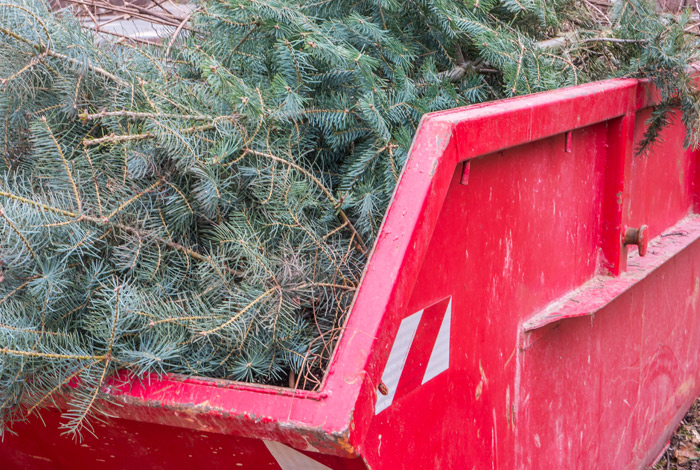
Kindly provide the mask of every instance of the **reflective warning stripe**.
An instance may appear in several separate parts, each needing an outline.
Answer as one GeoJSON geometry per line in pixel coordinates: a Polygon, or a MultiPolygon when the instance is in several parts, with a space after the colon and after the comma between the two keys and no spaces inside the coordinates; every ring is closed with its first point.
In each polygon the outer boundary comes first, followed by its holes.
{"type": "Polygon", "coordinates": [[[448,297],[403,319],[401,323],[392,347],[381,380],[386,387],[387,395],[378,394],[375,409],[375,415],[392,405],[399,388],[402,395],[434,378],[449,368],[451,328],[452,298],[448,297]],[[415,337],[420,326],[420,334],[415,337]],[[404,368],[409,371],[404,374],[404,368]],[[407,361],[410,363],[407,369],[407,361]]]}
{"type": "Polygon", "coordinates": [[[393,345],[382,377],[382,381],[388,390],[388,395],[379,394],[375,409],[375,414],[377,414],[391,405],[393,401],[397,386],[416,332],[422,316],[423,310],[422,310],[403,319],[393,345]]]}
{"type": "Polygon", "coordinates": [[[282,470],[333,470],[328,467],[318,462],[298,451],[288,446],[278,442],[263,440],[265,445],[282,470]]]}
{"type": "Polygon", "coordinates": [[[450,334],[451,321],[452,299],[450,299],[440,327],[440,329],[434,345],[432,351],[422,382],[424,384],[449,368],[450,334]]]}

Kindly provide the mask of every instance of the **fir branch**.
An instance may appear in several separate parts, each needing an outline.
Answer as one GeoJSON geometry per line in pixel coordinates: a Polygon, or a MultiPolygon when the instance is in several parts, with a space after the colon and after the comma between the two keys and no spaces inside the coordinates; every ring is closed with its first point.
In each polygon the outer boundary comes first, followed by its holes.
{"type": "Polygon", "coordinates": [[[68,385],[72,381],[76,378],[87,369],[97,364],[97,361],[93,361],[79,368],[73,373],[61,381],[53,388],[47,392],[42,396],[29,408],[28,408],[26,413],[29,417],[36,411],[50,398],[57,392],[68,385]]]}
{"type": "Polygon", "coordinates": [[[103,357],[103,365],[101,374],[96,384],[93,385],[93,391],[87,402],[81,406],[83,407],[76,416],[63,426],[66,428],[66,433],[70,434],[77,438],[85,420],[87,419],[93,407],[98,396],[101,392],[102,387],[109,371],[109,367],[112,361],[112,355],[116,338],[117,330],[117,325],[119,320],[120,310],[119,297],[122,286],[118,285],[114,290],[115,294],[114,305],[114,314],[112,320],[112,326],[110,336],[107,343],[107,350],[103,357]]]}
{"type": "Polygon", "coordinates": [[[103,219],[103,223],[107,223],[119,213],[121,212],[128,206],[147,194],[151,193],[153,191],[162,185],[165,181],[159,180],[148,187],[122,203],[107,216],[103,219]]]}
{"type": "Polygon", "coordinates": [[[80,213],[82,212],[82,204],[81,200],[75,180],[73,177],[69,164],[61,147],[48,124],[45,116],[42,116],[40,120],[46,129],[53,143],[56,148],[57,152],[60,157],[72,187],[77,208],[77,212],[80,213]]]}
{"type": "MultiPolygon", "coordinates": [[[[171,119],[194,120],[215,121],[219,117],[202,115],[184,114],[150,113],[145,112],[117,111],[108,111],[104,110],[100,112],[92,114],[85,112],[79,115],[78,117],[85,122],[93,120],[100,120],[109,117],[125,117],[135,119],[171,119]]],[[[225,116],[225,118],[235,119],[237,116],[225,116]]]]}
{"type": "Polygon", "coordinates": [[[0,348],[0,354],[5,354],[15,356],[46,359],[59,360],[84,361],[103,361],[108,357],[105,355],[80,355],[68,354],[46,353],[31,351],[16,350],[8,348],[0,348]]]}
{"type": "Polygon", "coordinates": [[[73,58],[46,48],[43,46],[36,44],[5,28],[0,27],[0,33],[4,34],[33,47],[35,49],[41,54],[65,61],[76,66],[86,66],[95,73],[109,79],[118,84],[124,86],[130,86],[130,84],[100,67],[89,63],[86,64],[73,58]]]}
{"type": "Polygon", "coordinates": [[[319,179],[305,169],[294,163],[279,157],[267,153],[256,151],[251,149],[247,149],[243,152],[270,159],[283,164],[298,171],[303,174],[313,182],[316,186],[320,188],[323,193],[333,205],[335,207],[343,222],[353,234],[358,248],[365,256],[368,252],[367,247],[363,241],[361,236],[345,213],[341,208],[341,204],[332,194],[319,179]]]}
{"type": "Polygon", "coordinates": [[[36,254],[29,243],[27,239],[11,220],[7,216],[3,207],[0,205],[0,215],[20,239],[23,243],[33,258],[36,260],[36,254]]]}
{"type": "Polygon", "coordinates": [[[229,326],[237,320],[243,315],[250,309],[252,308],[258,303],[268,297],[274,292],[279,290],[279,287],[275,286],[275,287],[269,289],[263,293],[255,299],[247,304],[247,305],[236,314],[220,325],[212,329],[204,331],[199,332],[199,335],[203,336],[207,336],[217,332],[229,326]]]}

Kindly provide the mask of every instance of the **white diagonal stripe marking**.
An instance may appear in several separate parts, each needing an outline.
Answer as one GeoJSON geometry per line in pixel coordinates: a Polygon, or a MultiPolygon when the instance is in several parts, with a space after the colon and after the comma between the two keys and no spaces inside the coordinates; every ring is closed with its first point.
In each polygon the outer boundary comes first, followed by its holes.
{"type": "Polygon", "coordinates": [[[403,371],[406,361],[409,352],[424,310],[419,311],[403,319],[401,323],[390,353],[385,369],[382,376],[382,381],[389,391],[387,395],[378,394],[375,410],[376,415],[391,405],[395,395],[399,380],[403,371]]]}
{"type": "Polygon", "coordinates": [[[449,368],[450,336],[451,321],[452,299],[450,299],[445,312],[435,344],[432,351],[422,382],[424,384],[449,368]]]}
{"type": "Polygon", "coordinates": [[[328,467],[316,461],[296,450],[279,442],[262,440],[282,470],[333,470],[328,467]]]}

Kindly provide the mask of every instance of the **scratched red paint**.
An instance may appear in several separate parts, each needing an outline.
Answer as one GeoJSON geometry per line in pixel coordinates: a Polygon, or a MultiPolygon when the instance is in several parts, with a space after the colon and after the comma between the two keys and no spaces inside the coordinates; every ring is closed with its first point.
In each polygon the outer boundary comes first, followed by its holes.
{"type": "Polygon", "coordinates": [[[216,380],[170,377],[114,388],[113,394],[124,406],[108,406],[114,418],[80,446],[58,436],[56,412],[46,412],[46,427],[36,420],[16,426],[20,436],[8,436],[0,446],[1,468],[53,469],[192,468],[192,462],[206,462],[210,468],[282,468],[261,440],[283,442],[333,470],[598,468],[603,469],[643,468],[659,453],[686,408],[700,392],[700,303],[700,225],[692,216],[697,204],[697,153],[682,150],[683,129],[678,125],[666,130],[663,142],[644,157],[634,156],[653,97],[646,84],[633,80],[614,80],[428,115],[422,122],[339,345],[320,392],[303,392],[216,380]],[[408,337],[408,359],[399,363],[398,391],[389,407],[375,414],[377,391],[403,318],[451,298],[448,369],[421,383],[440,325],[431,321],[408,337]],[[651,238],[647,259],[621,244],[625,228],[648,224],[651,238]]]}

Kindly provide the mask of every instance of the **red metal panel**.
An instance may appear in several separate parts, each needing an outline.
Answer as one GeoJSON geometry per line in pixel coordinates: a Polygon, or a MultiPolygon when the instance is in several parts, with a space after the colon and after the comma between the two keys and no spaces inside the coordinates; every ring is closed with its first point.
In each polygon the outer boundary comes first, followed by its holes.
{"type": "MultiPolygon", "coordinates": [[[[683,126],[675,125],[664,130],[661,135],[662,143],[650,151],[649,155],[643,155],[633,159],[630,171],[630,195],[629,224],[634,226],[648,223],[651,237],[655,237],[667,227],[686,215],[693,205],[695,177],[695,153],[683,148],[685,132],[683,126]]],[[[636,113],[635,130],[635,142],[639,142],[643,136],[646,120],[650,117],[651,109],[647,108],[636,113]]]]}
{"type": "Polygon", "coordinates": [[[156,468],[189,467],[189,457],[233,468],[329,469],[610,468],[642,468],[660,449],[690,400],[700,392],[698,307],[700,252],[698,221],[686,218],[696,203],[696,153],[682,150],[683,129],[678,124],[664,133],[665,140],[646,157],[633,156],[654,96],[648,86],[635,80],[614,80],[434,114],[423,119],[321,391],[305,392],[216,380],[166,377],[128,386],[115,383],[111,393],[123,406],[108,407],[116,417],[80,447],[57,437],[57,413],[48,412],[46,429],[36,420],[18,427],[19,437],[10,436],[0,446],[0,462],[9,468],[126,468],[135,464],[156,468]],[[649,258],[640,259],[622,240],[627,227],[650,226],[649,258]],[[120,460],[104,462],[106,455],[118,455],[120,460]]]}
{"type": "Polygon", "coordinates": [[[696,326],[700,320],[694,305],[698,292],[697,268],[700,262],[700,244],[694,243],[591,317],[582,317],[547,326],[528,344],[522,345],[520,391],[525,394],[518,409],[519,429],[526,430],[522,440],[519,467],[542,468],[547,464],[557,468],[593,468],[626,469],[645,468],[659,452],[698,392],[698,344],[700,329],[696,326]]]}
{"type": "Polygon", "coordinates": [[[478,468],[488,468],[492,461],[502,468],[513,468],[513,433],[510,408],[515,402],[514,380],[516,369],[515,347],[523,312],[533,312],[596,274],[606,151],[607,129],[603,123],[572,132],[572,153],[565,153],[565,137],[561,135],[471,161],[469,184],[465,187],[453,179],[408,310],[412,313],[446,295],[453,295],[453,337],[449,371],[375,417],[377,441],[368,445],[368,451],[381,450],[372,463],[381,468],[472,468],[458,466],[467,459],[478,468]],[[416,408],[444,420],[444,431],[428,434],[420,416],[410,412],[416,408]],[[409,459],[391,462],[393,450],[400,455],[408,442],[415,442],[417,452],[409,459]],[[399,433],[391,432],[397,421],[408,421],[399,433]],[[450,442],[460,442],[458,446],[444,445],[450,442]]]}
{"type": "MultiPolygon", "coordinates": [[[[52,410],[42,414],[45,425],[34,422],[19,424],[15,429],[20,438],[12,437],[0,444],[0,468],[8,470],[19,469],[54,470],[58,469],[75,470],[92,470],[97,468],[107,470],[190,470],[205,466],[212,469],[245,469],[296,470],[301,467],[285,466],[285,459],[277,460],[263,440],[245,438],[198,430],[118,419],[95,423],[95,433],[98,437],[86,434],[82,442],[76,444],[69,436],[58,436],[59,414],[52,410]]],[[[302,453],[307,459],[295,457],[304,470],[357,470],[364,467],[359,460],[347,460],[308,451],[302,453]]],[[[288,452],[295,452],[289,447],[288,452]]]]}
{"type": "MultiPolygon", "coordinates": [[[[643,134],[643,121],[636,121],[634,104],[649,105],[649,98],[609,107],[610,116],[601,123],[595,111],[606,105],[576,99],[572,105],[563,94],[564,114],[556,99],[528,115],[536,130],[510,125],[509,116],[489,115],[500,133],[480,121],[481,112],[453,116],[461,159],[471,158],[467,185],[461,184],[463,169],[457,167],[407,313],[416,311],[442,295],[454,296],[450,371],[377,414],[365,443],[366,458],[373,468],[401,469],[418,468],[644,468],[658,453],[683,412],[698,391],[698,343],[687,341],[700,335],[697,309],[692,299],[696,268],[700,266],[697,220],[668,228],[687,215],[693,204],[696,154],[682,150],[683,129],[678,125],[665,132],[665,140],[645,157],[634,157],[635,146],[643,134]],[[626,227],[643,223],[649,223],[654,239],[648,260],[625,248],[621,239],[626,227]],[[482,136],[477,150],[460,142],[462,128],[470,140],[482,136]],[[475,159],[475,153],[500,149],[504,141],[518,146],[475,159]],[[561,312],[561,302],[575,304],[570,310],[561,312]],[[428,420],[442,423],[426,432],[428,420]],[[429,418],[411,411],[424,409],[429,418]],[[401,422],[400,433],[391,432],[401,422]],[[567,315],[581,318],[562,321],[567,315]]],[[[621,88],[627,98],[635,97],[635,91],[621,88]]]]}

